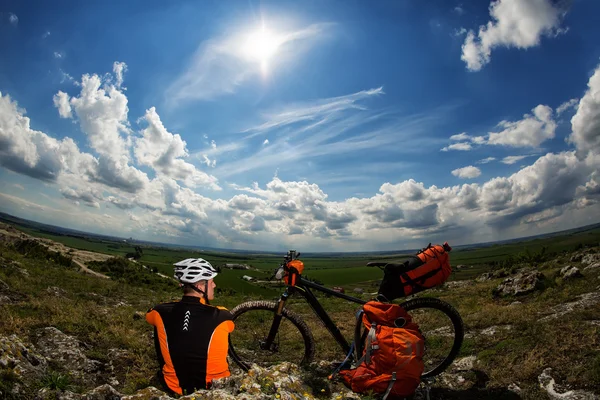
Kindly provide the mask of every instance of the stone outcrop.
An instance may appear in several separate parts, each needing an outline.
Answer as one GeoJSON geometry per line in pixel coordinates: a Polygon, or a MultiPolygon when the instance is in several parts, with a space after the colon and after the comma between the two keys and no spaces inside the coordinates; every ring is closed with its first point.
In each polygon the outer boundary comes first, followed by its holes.
{"type": "Polygon", "coordinates": [[[498,286],[493,291],[493,296],[522,295],[533,292],[541,286],[542,279],[544,279],[544,275],[536,270],[531,272],[521,272],[514,276],[506,279],[498,286]]]}
{"type": "Polygon", "coordinates": [[[579,269],[573,266],[569,265],[562,268],[559,273],[559,276],[563,278],[564,279],[569,279],[583,277],[583,276],[579,270],[579,269]]]}

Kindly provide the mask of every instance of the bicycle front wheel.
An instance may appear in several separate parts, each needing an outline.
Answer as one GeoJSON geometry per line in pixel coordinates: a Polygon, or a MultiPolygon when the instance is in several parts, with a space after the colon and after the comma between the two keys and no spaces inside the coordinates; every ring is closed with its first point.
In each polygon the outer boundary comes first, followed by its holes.
{"type": "Polygon", "coordinates": [[[452,363],[459,353],[464,337],[464,328],[462,319],[456,309],[449,304],[439,299],[423,297],[410,300],[400,304],[411,315],[413,322],[417,323],[425,339],[425,346],[423,359],[425,368],[422,378],[427,378],[435,376],[441,373],[452,363]]]}
{"type": "Polygon", "coordinates": [[[282,312],[282,317],[272,343],[267,344],[266,340],[275,320],[278,303],[267,301],[250,301],[239,305],[231,311],[235,325],[235,330],[229,335],[229,355],[243,370],[248,371],[253,363],[263,367],[284,361],[289,361],[299,365],[307,364],[312,361],[315,345],[313,336],[305,322],[296,314],[284,308],[282,312]]]}

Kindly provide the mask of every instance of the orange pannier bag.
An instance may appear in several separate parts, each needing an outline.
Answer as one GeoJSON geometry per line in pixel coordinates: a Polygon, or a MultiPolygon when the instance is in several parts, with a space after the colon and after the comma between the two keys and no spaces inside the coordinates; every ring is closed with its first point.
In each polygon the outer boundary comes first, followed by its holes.
{"type": "Polygon", "coordinates": [[[395,264],[391,263],[385,266],[384,276],[378,292],[390,301],[396,298],[403,297],[443,284],[449,277],[452,270],[450,265],[449,254],[451,248],[447,242],[442,245],[430,245],[405,262],[400,264],[395,264]]]}
{"type": "Polygon", "coordinates": [[[391,395],[403,397],[412,395],[418,386],[424,369],[423,357],[424,345],[424,339],[420,332],[416,323],[412,322],[411,316],[399,305],[370,301],[363,306],[362,322],[368,331],[364,350],[356,368],[339,371],[340,375],[346,385],[355,392],[360,393],[372,392],[384,394],[384,399],[391,395]]]}
{"type": "Polygon", "coordinates": [[[302,274],[304,267],[304,265],[302,261],[296,259],[296,260],[289,261],[286,265],[284,279],[285,283],[292,286],[295,286],[298,276],[302,274]]]}

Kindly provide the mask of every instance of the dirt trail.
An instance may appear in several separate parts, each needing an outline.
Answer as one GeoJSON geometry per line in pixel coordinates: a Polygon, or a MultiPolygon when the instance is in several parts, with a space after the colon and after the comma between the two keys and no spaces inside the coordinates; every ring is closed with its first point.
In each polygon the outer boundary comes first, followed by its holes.
{"type": "Polygon", "coordinates": [[[49,250],[62,253],[62,254],[71,256],[74,263],[80,267],[80,272],[92,275],[100,278],[109,279],[109,277],[101,273],[92,270],[87,267],[85,263],[92,261],[104,261],[112,257],[111,255],[76,249],[68,247],[61,243],[45,238],[41,238],[29,235],[20,231],[9,225],[4,223],[0,223],[0,240],[7,241],[13,241],[17,239],[26,240],[34,240],[46,246],[49,250]]]}

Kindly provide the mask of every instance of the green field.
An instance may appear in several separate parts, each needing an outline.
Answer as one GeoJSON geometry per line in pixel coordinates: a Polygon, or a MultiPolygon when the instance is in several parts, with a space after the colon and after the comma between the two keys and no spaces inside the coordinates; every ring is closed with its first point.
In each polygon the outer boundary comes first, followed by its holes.
{"type": "MultiPolygon", "coordinates": [[[[154,267],[160,272],[169,276],[172,272],[172,264],[182,259],[201,257],[209,260],[212,264],[222,266],[226,264],[248,264],[251,270],[224,269],[217,282],[220,288],[232,290],[243,295],[257,295],[267,298],[275,297],[280,289],[243,280],[242,276],[247,275],[260,280],[268,280],[283,258],[272,254],[245,254],[173,248],[137,244],[143,249],[143,254],[138,262],[149,267],[154,267]]],[[[547,255],[558,254],[575,249],[582,246],[600,243],[600,228],[576,232],[504,244],[494,244],[486,246],[472,246],[454,250],[451,254],[451,262],[453,266],[461,265],[466,266],[459,270],[455,269],[450,280],[471,279],[507,260],[518,261],[518,257],[537,255],[543,248],[547,255]]],[[[305,264],[304,276],[323,283],[327,286],[368,287],[376,286],[376,282],[383,276],[379,269],[365,267],[368,261],[384,261],[393,262],[402,259],[402,251],[394,255],[373,254],[353,256],[310,255],[302,258],[305,264]]],[[[77,249],[86,250],[117,256],[123,256],[134,251],[133,244],[123,241],[112,241],[89,237],[79,237],[55,234],[32,227],[17,227],[30,235],[48,238],[77,249]]]]}

